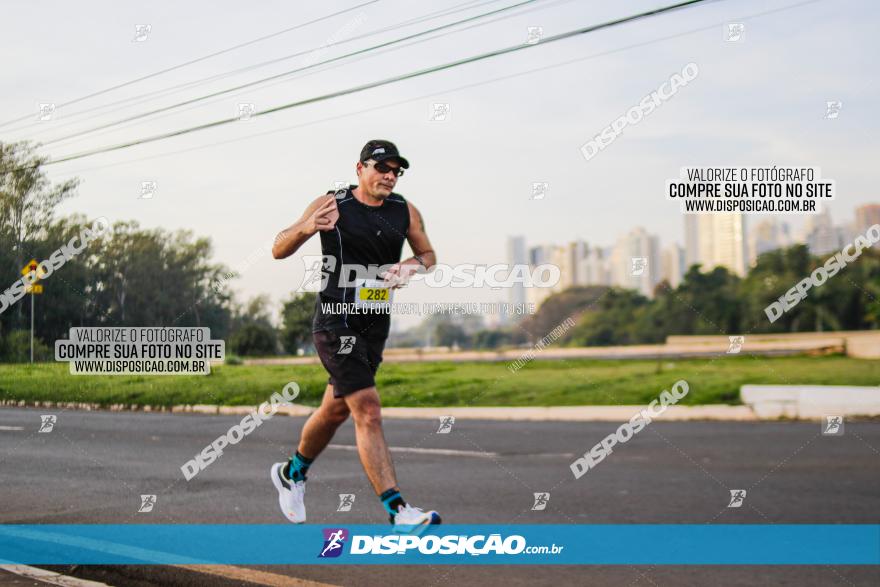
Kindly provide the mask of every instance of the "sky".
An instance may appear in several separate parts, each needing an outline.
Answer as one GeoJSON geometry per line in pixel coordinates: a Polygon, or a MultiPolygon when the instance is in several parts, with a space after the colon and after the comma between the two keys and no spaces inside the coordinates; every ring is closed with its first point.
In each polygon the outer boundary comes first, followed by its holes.
{"type": "MultiPolygon", "coordinates": [[[[243,274],[231,285],[242,300],[265,292],[277,306],[298,288],[304,272],[301,256],[320,253],[317,237],[287,260],[273,260],[265,244],[298,218],[307,204],[339,181],[355,182],[357,154],[368,139],[393,140],[412,165],[395,189],[419,207],[440,263],[506,263],[506,237],[523,234],[530,245],[581,240],[604,247],[639,225],[659,236],[662,244],[683,243],[683,220],[677,204],[664,199],[664,183],[685,166],[774,166],[821,167],[823,177],[835,179],[839,195],[829,206],[834,222],[852,221],[855,206],[880,200],[873,172],[878,154],[876,3],[862,0],[766,1],[719,0],[516,52],[376,88],[182,136],[48,166],[50,180],[81,179],[77,195],[63,204],[59,212],[139,222],[142,227],[189,231],[212,239],[215,259],[243,274]],[[578,148],[691,61],[699,66],[699,76],[588,162],[578,148]],[[745,24],[741,41],[726,41],[727,22],[745,24]],[[825,119],[826,101],[842,101],[839,118],[825,119]],[[450,105],[446,120],[430,120],[436,103],[450,105]],[[544,199],[530,198],[534,182],[550,184],[544,199]],[[153,198],[140,198],[144,181],[157,182],[153,198]]],[[[0,124],[29,114],[28,120],[0,126],[0,141],[46,141],[389,41],[518,2],[409,2],[353,0],[295,5],[289,2],[5,2],[0,23],[0,57],[3,63],[0,124]],[[63,103],[338,12],[337,16],[69,105],[63,103]],[[318,51],[232,76],[226,72],[321,47],[318,51]],[[57,104],[52,120],[36,121],[39,103],[57,104]],[[403,27],[398,24],[461,7],[468,9],[403,27]],[[333,47],[327,44],[390,27],[386,32],[333,47]],[[151,25],[145,40],[135,41],[136,25],[151,25]],[[158,91],[189,83],[175,93],[158,91]]],[[[44,145],[39,151],[52,159],[235,116],[241,103],[252,103],[258,111],[526,42],[529,27],[542,27],[543,38],[673,3],[653,1],[616,2],[541,0],[472,23],[484,26],[448,29],[419,42],[410,41],[82,136],[44,145]]],[[[397,293],[396,302],[507,301],[503,291],[432,289],[417,285],[397,293]]]]}

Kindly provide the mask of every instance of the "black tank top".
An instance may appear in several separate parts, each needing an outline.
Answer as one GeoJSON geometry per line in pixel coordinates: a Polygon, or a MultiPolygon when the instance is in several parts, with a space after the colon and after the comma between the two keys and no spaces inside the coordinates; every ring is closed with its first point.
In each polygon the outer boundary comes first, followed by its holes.
{"type": "MultiPolygon", "coordinates": [[[[329,276],[326,287],[318,296],[313,324],[313,331],[349,328],[359,331],[366,336],[387,337],[390,326],[390,314],[324,313],[320,303],[343,302],[353,304],[355,292],[353,287],[339,287],[343,265],[356,265],[375,268],[399,262],[410,223],[409,208],[403,196],[392,192],[380,206],[369,206],[357,200],[351,191],[358,186],[352,185],[347,189],[338,190],[335,194],[339,217],[334,230],[320,232],[322,255],[337,260],[331,271],[326,272],[329,276]]],[[[353,279],[354,273],[349,273],[349,280],[353,279]]]]}

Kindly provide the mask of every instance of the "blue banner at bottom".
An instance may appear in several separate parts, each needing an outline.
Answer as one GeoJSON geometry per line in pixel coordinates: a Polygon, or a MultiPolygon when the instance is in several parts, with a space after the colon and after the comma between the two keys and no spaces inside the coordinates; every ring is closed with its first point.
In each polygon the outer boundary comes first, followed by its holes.
{"type": "Polygon", "coordinates": [[[62,525],[0,525],[0,564],[277,564],[300,565],[327,564],[429,564],[706,565],[880,565],[880,525],[761,525],[435,525],[420,535],[392,533],[389,526],[367,525],[62,525]]]}

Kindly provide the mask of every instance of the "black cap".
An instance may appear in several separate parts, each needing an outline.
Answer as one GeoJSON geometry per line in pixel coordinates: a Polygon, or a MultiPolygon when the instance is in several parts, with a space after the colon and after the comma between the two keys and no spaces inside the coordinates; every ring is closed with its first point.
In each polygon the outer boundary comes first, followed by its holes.
{"type": "Polygon", "coordinates": [[[363,148],[360,155],[360,161],[363,162],[371,159],[379,162],[391,159],[395,159],[399,160],[401,166],[405,169],[409,168],[409,163],[405,158],[400,155],[396,146],[392,142],[383,140],[370,140],[363,148]]]}

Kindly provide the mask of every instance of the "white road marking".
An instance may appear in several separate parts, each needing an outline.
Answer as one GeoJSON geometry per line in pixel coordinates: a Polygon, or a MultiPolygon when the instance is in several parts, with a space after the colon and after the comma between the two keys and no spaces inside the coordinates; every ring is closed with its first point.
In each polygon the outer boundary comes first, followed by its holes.
{"type": "Polygon", "coordinates": [[[24,430],[24,427],[14,426],[0,426],[0,431],[19,431],[24,430]]]}
{"type": "MultiPolygon", "coordinates": [[[[500,453],[484,451],[461,450],[455,449],[422,448],[414,447],[396,447],[392,446],[388,448],[392,452],[397,452],[440,455],[447,456],[467,456],[472,457],[495,458],[505,456],[500,453]]],[[[508,455],[506,456],[529,457],[562,457],[569,458],[574,457],[574,453],[539,453],[535,454],[508,455]]],[[[329,444],[327,448],[351,451],[357,451],[357,446],[351,445],[329,444]]]]}
{"type": "MultiPolygon", "coordinates": [[[[424,448],[410,447],[396,447],[392,446],[388,448],[392,452],[402,452],[426,454],[431,454],[451,456],[466,456],[495,458],[501,456],[499,453],[478,451],[447,449],[424,448]]],[[[352,451],[357,451],[357,447],[353,445],[328,444],[328,448],[352,451]]]]}
{"type": "Polygon", "coordinates": [[[0,565],[0,569],[30,579],[44,583],[66,587],[111,587],[104,583],[81,579],[60,574],[55,572],[26,565],[14,564],[0,565]]]}

